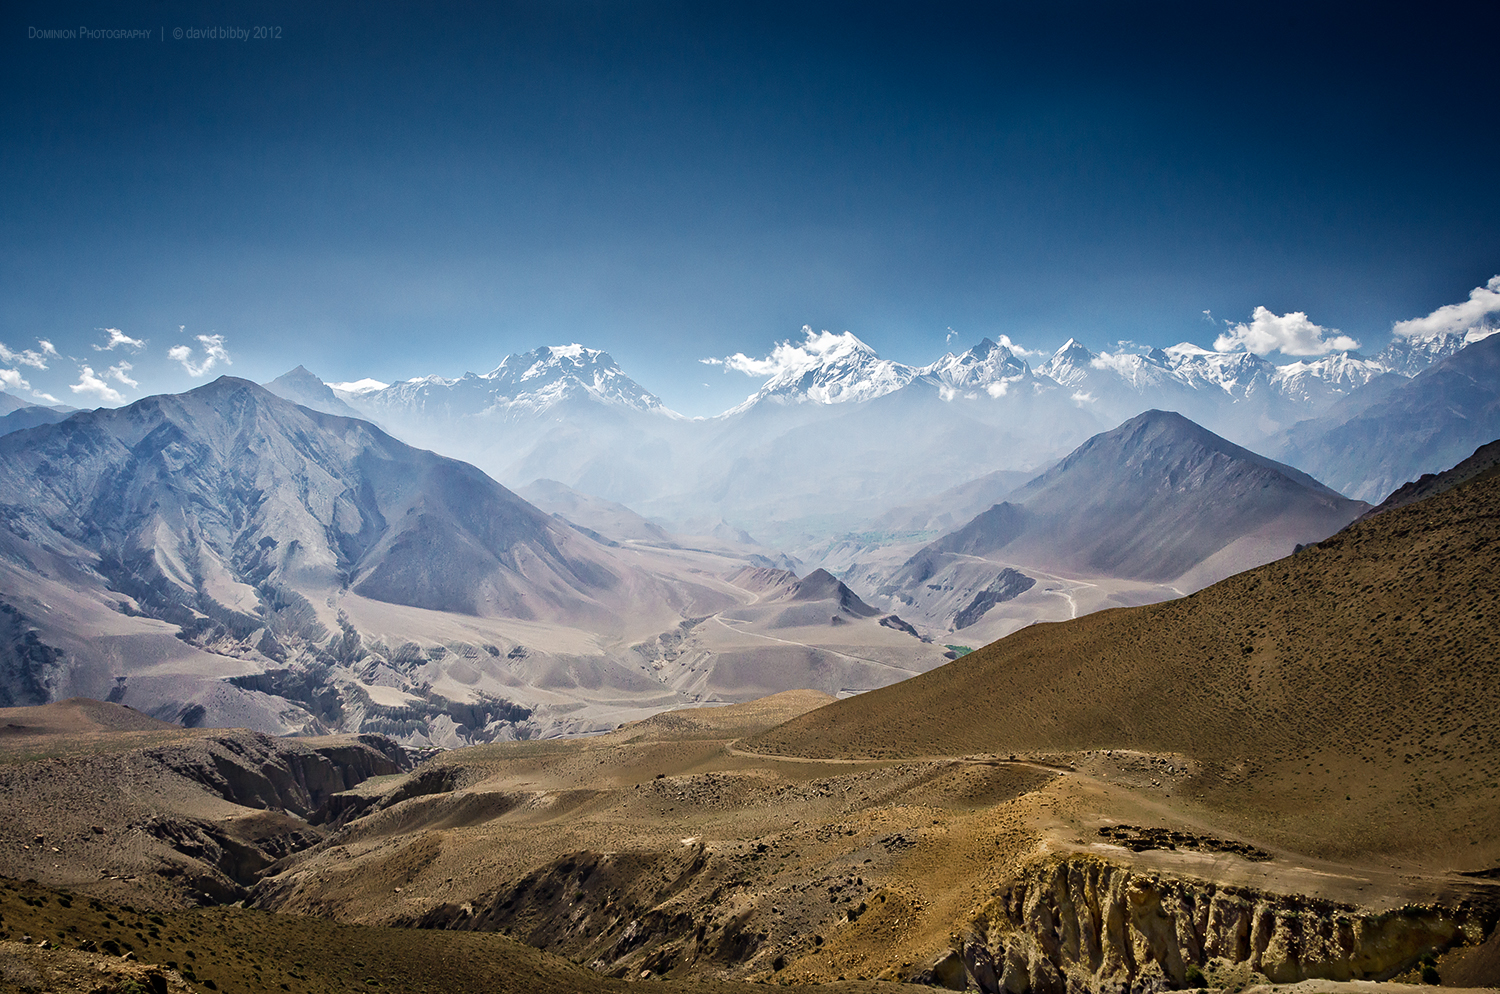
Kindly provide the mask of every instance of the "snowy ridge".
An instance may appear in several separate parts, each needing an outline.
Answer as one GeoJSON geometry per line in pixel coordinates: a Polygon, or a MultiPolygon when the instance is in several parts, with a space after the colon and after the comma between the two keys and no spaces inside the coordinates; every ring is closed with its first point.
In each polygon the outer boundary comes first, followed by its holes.
{"type": "Polygon", "coordinates": [[[948,353],[934,363],[918,370],[918,376],[937,382],[943,399],[950,400],[961,395],[968,399],[976,399],[981,391],[995,398],[1003,396],[1016,384],[1026,381],[1039,384],[1028,364],[1006,347],[985,338],[979,344],[959,355],[948,353]]]}
{"type": "Polygon", "coordinates": [[[722,416],[729,416],[744,412],[763,402],[790,405],[807,403],[830,404],[870,400],[903,388],[919,375],[919,369],[879,357],[874,350],[851,333],[813,335],[810,328],[803,328],[809,339],[806,346],[783,350],[781,366],[755,394],[722,416]]]}
{"type": "MultiPolygon", "coordinates": [[[[1277,420],[1298,410],[1311,417],[1340,397],[1389,372],[1409,377],[1493,332],[1488,328],[1416,338],[1398,338],[1373,358],[1349,351],[1278,365],[1247,351],[1216,351],[1185,342],[1163,348],[1094,352],[1072,338],[1034,369],[1010,348],[986,338],[961,354],[947,353],[931,364],[917,367],[886,359],[852,333],[815,333],[804,327],[805,343],[782,343],[767,360],[711,360],[768,377],[754,394],[719,418],[742,414],[763,403],[783,406],[855,403],[876,399],[920,382],[935,386],[943,400],[1003,398],[1022,388],[1038,394],[1058,387],[1069,391],[1075,404],[1092,404],[1111,397],[1117,403],[1134,403],[1127,398],[1219,405],[1248,403],[1280,405],[1277,420]]],[[[608,353],[574,343],[508,356],[490,372],[447,379],[434,374],[385,386],[372,379],[331,385],[337,397],[368,413],[431,418],[538,415],[575,399],[678,419],[682,418],[624,373],[608,353]]]]}
{"type": "Polygon", "coordinates": [[[1398,373],[1405,376],[1414,376],[1422,370],[1451,356],[1467,345],[1486,336],[1481,329],[1475,328],[1466,334],[1454,333],[1442,333],[1430,336],[1411,338],[1396,337],[1376,357],[1386,371],[1398,373]]]}
{"type": "Polygon", "coordinates": [[[1392,369],[1387,363],[1351,352],[1336,353],[1313,361],[1301,361],[1279,366],[1249,352],[1216,352],[1188,343],[1141,352],[1093,353],[1072,339],[1036,369],[1038,374],[1074,388],[1124,387],[1137,394],[1177,389],[1199,394],[1221,395],[1236,401],[1270,393],[1300,404],[1323,404],[1392,369]]]}
{"type": "Polygon", "coordinates": [[[539,414],[570,400],[581,399],[677,418],[658,398],[630,379],[607,353],[575,344],[561,346],[545,346],[530,352],[505,357],[496,368],[485,374],[467,373],[453,380],[433,375],[406,380],[382,388],[357,390],[334,390],[345,401],[368,410],[428,417],[497,416],[539,414]]]}
{"type": "Polygon", "coordinates": [[[1274,387],[1282,394],[1295,401],[1314,405],[1324,403],[1349,393],[1378,376],[1394,370],[1382,360],[1362,357],[1357,352],[1347,351],[1332,354],[1312,361],[1298,361],[1277,368],[1273,378],[1274,387]]]}

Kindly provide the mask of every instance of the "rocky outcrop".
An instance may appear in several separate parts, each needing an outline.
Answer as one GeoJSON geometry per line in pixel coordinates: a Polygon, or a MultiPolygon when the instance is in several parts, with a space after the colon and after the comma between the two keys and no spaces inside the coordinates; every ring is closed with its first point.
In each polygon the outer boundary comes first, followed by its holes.
{"type": "Polygon", "coordinates": [[[202,903],[226,903],[246,898],[262,873],[282,859],[321,842],[327,829],[318,827],[342,815],[341,794],[371,777],[402,772],[411,767],[403,751],[391,740],[372,735],[315,744],[239,731],[184,745],[144,751],[145,758],[252,812],[240,817],[214,821],[181,814],[155,814],[128,826],[165,844],[176,854],[164,859],[154,872],[202,903]]]}
{"type": "Polygon", "coordinates": [[[1497,909],[1464,904],[1453,908],[1411,906],[1380,914],[1330,902],[1137,872],[1096,858],[1075,857],[1034,865],[989,905],[960,951],[970,982],[987,993],[1143,992],[1203,986],[1219,975],[1254,972],[1271,981],[1387,979],[1413,967],[1424,955],[1482,942],[1493,927],[1497,909]]]}
{"type": "Polygon", "coordinates": [[[952,626],[955,631],[963,629],[977,622],[994,605],[1010,600],[1025,592],[1035,585],[1035,579],[1007,566],[989,586],[978,592],[969,604],[955,615],[952,626]]]}
{"type": "Polygon", "coordinates": [[[64,654],[58,649],[43,642],[38,631],[27,616],[8,603],[0,602],[0,707],[29,706],[43,704],[52,699],[57,685],[66,665],[64,654]]]}

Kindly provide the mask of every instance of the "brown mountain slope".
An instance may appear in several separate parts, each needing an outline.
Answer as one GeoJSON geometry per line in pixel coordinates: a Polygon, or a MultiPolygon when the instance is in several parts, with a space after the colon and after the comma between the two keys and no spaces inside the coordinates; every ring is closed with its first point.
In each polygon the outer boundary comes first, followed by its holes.
{"type": "MultiPolygon", "coordinates": [[[[30,882],[0,881],[0,990],[45,994],[127,994],[151,991],[218,991],[224,994],[261,994],[294,991],[307,994],[359,991],[398,991],[407,994],[619,994],[638,988],[624,980],[602,977],[583,966],[501,935],[367,927],[232,908],[155,910],[108,902],[30,882]]],[[[708,980],[683,982],[655,979],[649,990],[670,994],[745,994],[762,989],[748,984],[708,980]]],[[[797,985],[792,990],[815,990],[822,994],[897,994],[905,988],[874,982],[853,982],[825,986],[797,985]]]]}
{"type": "Polygon", "coordinates": [[[1223,820],[1297,851],[1351,859],[1382,852],[1453,869],[1478,870],[1500,862],[1500,683],[1500,562],[1500,479],[1489,477],[1366,520],[1301,553],[1238,575],[1180,601],[1104,612],[1066,623],[1034,626],[923,676],[812,712],[744,743],[748,749],[787,755],[900,757],[1046,751],[1127,750],[1185,755],[1197,760],[1191,776],[1171,788],[1175,803],[1204,806],[1223,820]]]}

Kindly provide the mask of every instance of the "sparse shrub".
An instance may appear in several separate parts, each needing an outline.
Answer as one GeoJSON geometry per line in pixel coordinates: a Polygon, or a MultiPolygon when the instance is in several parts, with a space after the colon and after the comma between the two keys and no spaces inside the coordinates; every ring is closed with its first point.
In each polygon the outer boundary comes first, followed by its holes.
{"type": "Polygon", "coordinates": [[[1185,978],[1185,987],[1191,989],[1198,989],[1205,988],[1207,984],[1205,976],[1197,964],[1189,964],[1186,969],[1185,978]]]}

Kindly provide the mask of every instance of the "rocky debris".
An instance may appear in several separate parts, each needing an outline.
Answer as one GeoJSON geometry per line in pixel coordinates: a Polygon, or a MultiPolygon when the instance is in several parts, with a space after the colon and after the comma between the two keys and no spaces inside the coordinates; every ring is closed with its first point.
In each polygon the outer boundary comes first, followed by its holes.
{"type": "Polygon", "coordinates": [[[962,991],[968,989],[968,975],[964,958],[957,952],[949,949],[926,967],[914,974],[908,979],[908,983],[944,988],[949,990],[962,991]]]}
{"type": "Polygon", "coordinates": [[[392,924],[429,928],[503,932],[537,947],[552,950],[589,963],[595,970],[618,977],[635,976],[646,970],[662,976],[684,963],[702,959],[734,964],[751,957],[767,936],[747,929],[748,915],[732,915],[723,899],[738,886],[731,867],[719,861],[710,869],[710,856],[700,843],[678,854],[577,852],[556,860],[483,900],[462,905],[440,904],[414,919],[392,924]],[[696,908],[697,902],[673,902],[685,891],[711,889],[715,898],[706,911],[696,908]]]}
{"type": "Polygon", "coordinates": [[[961,950],[968,977],[983,993],[1000,994],[1165,990],[1197,985],[1222,974],[1251,971],[1263,982],[1292,983],[1309,980],[1387,980],[1452,947],[1481,944],[1493,929],[1500,909],[1466,903],[1450,908],[1413,905],[1381,914],[1331,902],[1196,881],[1143,874],[1091,857],[1071,857],[1032,865],[986,908],[961,950]]]}
{"type": "Polygon", "coordinates": [[[58,883],[95,875],[99,891],[172,904],[221,904],[241,900],[270,866],[323,840],[330,800],[372,776],[401,773],[410,767],[398,745],[375,735],[326,740],[277,739],[245,731],[194,734],[180,731],[174,744],[110,752],[61,761],[51,758],[0,766],[0,804],[7,833],[35,841],[10,848],[0,873],[58,883]]]}
{"type": "Polygon", "coordinates": [[[112,992],[146,994],[189,994],[194,990],[176,970],[160,966],[135,963],[133,953],[123,957],[90,951],[54,948],[48,941],[35,946],[4,940],[0,945],[0,977],[7,990],[46,991],[112,992]]]}
{"type": "Polygon", "coordinates": [[[1151,850],[1171,850],[1184,849],[1202,852],[1231,853],[1259,863],[1273,858],[1269,852],[1248,844],[1219,838],[1163,828],[1139,828],[1129,825],[1102,826],[1097,832],[1101,837],[1136,852],[1151,850]]]}
{"type": "Polygon", "coordinates": [[[391,922],[396,927],[498,932],[589,965],[592,970],[616,978],[735,976],[754,970],[784,970],[789,959],[823,945],[823,934],[859,920],[874,899],[872,886],[850,869],[812,879],[778,881],[766,889],[778,863],[797,854],[793,844],[783,839],[712,849],[688,839],[678,851],[572,852],[481,898],[461,904],[444,903],[391,922]]]}
{"type": "Polygon", "coordinates": [[[674,662],[687,648],[687,641],[694,629],[709,618],[705,616],[685,619],[676,627],[660,634],[655,639],[632,645],[631,649],[639,655],[647,662],[659,669],[662,664],[674,662]]]}

